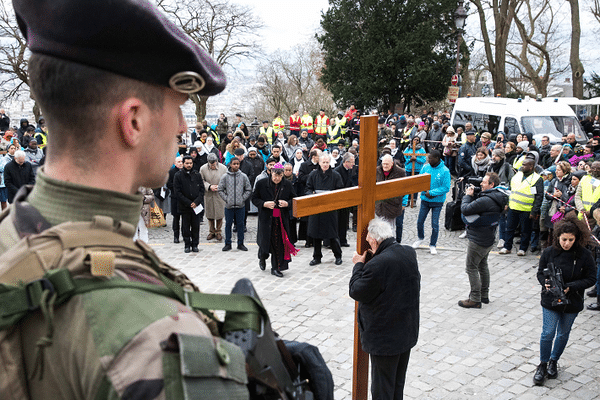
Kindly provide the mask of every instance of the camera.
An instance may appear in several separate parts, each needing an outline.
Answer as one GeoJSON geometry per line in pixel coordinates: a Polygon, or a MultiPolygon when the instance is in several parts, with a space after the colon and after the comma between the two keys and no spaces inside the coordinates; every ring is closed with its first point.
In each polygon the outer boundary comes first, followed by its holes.
{"type": "Polygon", "coordinates": [[[552,304],[553,307],[570,304],[570,300],[569,300],[564,292],[564,283],[562,273],[560,269],[555,267],[553,263],[549,263],[547,267],[543,269],[543,273],[546,279],[545,283],[550,286],[548,290],[553,297],[552,304]]]}
{"type": "Polygon", "coordinates": [[[474,195],[478,195],[481,191],[481,187],[480,186],[483,179],[482,177],[471,177],[467,178],[467,183],[465,188],[471,188],[471,186],[474,190],[474,195]]]}

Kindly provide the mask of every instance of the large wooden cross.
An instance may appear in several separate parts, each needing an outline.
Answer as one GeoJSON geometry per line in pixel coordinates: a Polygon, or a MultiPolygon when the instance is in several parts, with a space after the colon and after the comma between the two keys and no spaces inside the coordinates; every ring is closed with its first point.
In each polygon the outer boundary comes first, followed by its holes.
{"type": "MultiPolygon", "coordinates": [[[[293,200],[293,215],[297,218],[350,207],[358,206],[357,237],[357,250],[361,255],[369,248],[366,238],[368,224],[375,216],[375,202],[430,189],[430,174],[425,174],[376,183],[377,153],[378,134],[377,130],[378,116],[361,116],[360,157],[358,187],[348,188],[326,193],[317,194],[295,198],[293,200]]],[[[353,374],[352,397],[356,400],[367,400],[369,362],[368,355],[362,350],[357,320],[358,312],[358,302],[355,307],[353,374]]]]}

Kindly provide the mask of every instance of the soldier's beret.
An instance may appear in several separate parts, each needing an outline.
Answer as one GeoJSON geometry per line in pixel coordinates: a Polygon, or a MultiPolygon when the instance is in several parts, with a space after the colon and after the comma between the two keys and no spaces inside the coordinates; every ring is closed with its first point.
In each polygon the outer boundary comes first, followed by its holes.
{"type": "Polygon", "coordinates": [[[54,57],[108,71],[137,80],[170,88],[183,93],[197,93],[203,95],[214,95],[225,89],[226,79],[221,67],[196,42],[173,23],[154,5],[147,0],[87,0],[83,2],[76,0],[12,0],[19,27],[32,52],[54,57]]]}

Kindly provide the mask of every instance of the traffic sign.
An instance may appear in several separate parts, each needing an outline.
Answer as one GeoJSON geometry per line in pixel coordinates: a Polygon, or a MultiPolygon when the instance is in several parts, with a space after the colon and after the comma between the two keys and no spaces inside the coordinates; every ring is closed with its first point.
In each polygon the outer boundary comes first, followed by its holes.
{"type": "Polygon", "coordinates": [[[454,86],[458,86],[459,82],[459,76],[457,75],[453,75],[451,79],[451,84],[454,86]]]}
{"type": "Polygon", "coordinates": [[[450,103],[454,103],[459,96],[459,94],[460,88],[456,86],[450,86],[448,90],[447,98],[450,103]]]}

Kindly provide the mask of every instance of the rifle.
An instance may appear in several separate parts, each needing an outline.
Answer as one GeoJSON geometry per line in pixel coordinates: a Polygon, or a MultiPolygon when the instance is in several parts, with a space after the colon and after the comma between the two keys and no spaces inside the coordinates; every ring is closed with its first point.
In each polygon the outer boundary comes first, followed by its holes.
{"type": "MultiPolygon", "coordinates": [[[[224,339],[235,344],[241,348],[246,358],[246,365],[249,381],[248,387],[251,399],[313,400],[313,394],[308,388],[308,380],[300,380],[300,366],[296,366],[290,353],[281,339],[273,331],[267,315],[261,315],[260,320],[260,332],[249,329],[238,331],[225,332],[224,339]]],[[[237,282],[230,293],[241,294],[260,300],[250,280],[244,278],[237,282]]],[[[238,313],[231,313],[227,312],[225,319],[239,317],[238,313]]]]}

